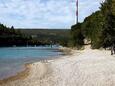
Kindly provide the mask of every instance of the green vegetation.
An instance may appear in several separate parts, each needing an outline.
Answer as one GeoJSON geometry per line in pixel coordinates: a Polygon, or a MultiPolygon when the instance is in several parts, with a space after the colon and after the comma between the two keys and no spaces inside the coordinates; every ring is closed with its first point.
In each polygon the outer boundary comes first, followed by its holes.
{"type": "Polygon", "coordinates": [[[13,25],[11,28],[4,26],[6,25],[0,24],[0,47],[9,46],[25,46],[30,45],[28,46],[41,45],[46,45],[55,44],[59,44],[65,46],[67,46],[70,35],[70,31],[66,29],[14,29],[13,25]]]}
{"type": "Polygon", "coordinates": [[[90,40],[91,42],[92,49],[93,48],[108,47],[112,45],[114,42],[115,44],[115,1],[113,0],[106,0],[105,2],[101,4],[100,10],[92,14],[86,18],[85,18],[84,22],[76,24],[77,25],[73,25],[71,31],[72,43],[74,46],[79,47],[83,45],[83,39],[84,41],[83,37],[85,37],[86,40],[90,40]]]}
{"type": "Polygon", "coordinates": [[[6,25],[0,24],[0,47],[9,46],[21,46],[32,45],[30,46],[35,45],[45,45],[37,40],[32,39],[31,36],[26,36],[26,35],[21,33],[20,30],[18,30],[16,31],[13,26],[11,28],[4,26],[6,25]]]}
{"type": "Polygon", "coordinates": [[[115,44],[115,0],[106,0],[105,2],[101,4],[100,10],[93,13],[89,16],[85,18],[83,22],[72,26],[71,29],[71,31],[67,29],[14,29],[13,25],[11,28],[7,27],[2,24],[0,24],[0,46],[11,46],[15,45],[20,46],[24,46],[28,44],[29,45],[37,45],[54,44],[59,44],[65,46],[76,47],[79,49],[85,44],[90,43],[92,48],[110,47],[111,45],[115,44]],[[88,40],[89,42],[84,42],[84,40],[88,40]],[[70,35],[71,32],[71,37],[70,35]]]}
{"type": "Polygon", "coordinates": [[[51,44],[59,44],[65,46],[67,46],[70,38],[70,30],[68,29],[18,29],[16,30],[20,30],[20,32],[28,36],[31,36],[33,39],[38,40],[43,43],[49,44],[53,43],[51,44]]]}
{"type": "Polygon", "coordinates": [[[84,43],[83,39],[84,41],[84,37],[82,33],[81,28],[82,24],[81,23],[77,23],[79,24],[72,26],[71,33],[71,40],[72,38],[71,42],[72,40],[71,46],[73,47],[76,46],[79,50],[81,48],[84,43]]]}

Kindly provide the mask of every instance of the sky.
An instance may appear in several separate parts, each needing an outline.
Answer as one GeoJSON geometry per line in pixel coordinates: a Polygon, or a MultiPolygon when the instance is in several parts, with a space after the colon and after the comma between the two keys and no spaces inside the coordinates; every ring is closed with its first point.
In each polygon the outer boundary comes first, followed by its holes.
{"type": "MultiPolygon", "coordinates": [[[[61,29],[66,28],[70,28],[71,26],[71,25],[75,24],[76,20],[76,0],[0,0],[0,23],[2,23],[10,27],[13,25],[16,28],[53,28],[51,29],[57,28],[61,29]]],[[[94,12],[98,10],[99,10],[100,4],[105,0],[79,0],[79,22],[83,22],[84,18],[88,16],[94,12]]]]}

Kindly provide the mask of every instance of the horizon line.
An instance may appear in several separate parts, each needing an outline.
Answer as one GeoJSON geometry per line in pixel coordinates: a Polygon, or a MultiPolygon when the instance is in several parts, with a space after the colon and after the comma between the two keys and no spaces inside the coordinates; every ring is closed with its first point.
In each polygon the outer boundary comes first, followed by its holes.
{"type": "Polygon", "coordinates": [[[43,29],[41,30],[50,29],[56,29],[54,30],[59,29],[61,29],[59,30],[64,29],[72,29],[70,28],[13,28],[16,29],[43,29]]]}

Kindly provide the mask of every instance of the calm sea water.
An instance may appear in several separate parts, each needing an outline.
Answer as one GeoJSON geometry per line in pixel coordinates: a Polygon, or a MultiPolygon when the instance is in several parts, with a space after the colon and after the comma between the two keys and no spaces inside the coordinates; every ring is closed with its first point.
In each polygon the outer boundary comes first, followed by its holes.
{"type": "Polygon", "coordinates": [[[14,75],[18,72],[24,70],[24,64],[29,63],[30,63],[46,59],[56,58],[60,56],[61,54],[62,56],[62,51],[61,53],[58,49],[58,47],[52,47],[54,48],[48,47],[11,47],[7,48],[0,48],[0,79],[3,79],[14,75]]]}

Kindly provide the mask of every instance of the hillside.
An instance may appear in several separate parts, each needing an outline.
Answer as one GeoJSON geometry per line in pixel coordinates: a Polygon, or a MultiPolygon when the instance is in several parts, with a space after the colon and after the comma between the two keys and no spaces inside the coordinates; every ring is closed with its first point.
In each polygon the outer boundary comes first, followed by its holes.
{"type": "Polygon", "coordinates": [[[97,11],[91,14],[90,16],[86,17],[82,23],[79,23],[72,26],[71,30],[72,42],[73,46],[80,48],[79,47],[81,48],[82,45],[83,47],[84,42],[84,38],[85,40],[90,42],[92,48],[102,48],[100,47],[106,48],[112,46],[114,46],[115,42],[115,0],[106,0],[105,2],[101,3],[101,5],[100,10],[97,11]]]}
{"type": "Polygon", "coordinates": [[[6,26],[2,24],[0,24],[0,45],[1,47],[6,46],[21,46],[32,45],[30,46],[35,45],[40,45],[55,44],[59,44],[65,46],[67,46],[68,42],[70,38],[70,30],[68,29],[25,29],[23,28],[17,29],[12,26],[11,28],[6,26]]]}
{"type": "Polygon", "coordinates": [[[22,33],[26,35],[28,35],[35,39],[36,39],[42,42],[48,43],[53,42],[55,44],[56,43],[64,45],[67,45],[67,43],[70,37],[70,30],[68,29],[16,29],[18,30],[22,33]]]}
{"type": "Polygon", "coordinates": [[[9,46],[7,47],[16,46],[25,46],[30,45],[28,46],[41,45],[45,45],[45,43],[41,42],[38,40],[32,39],[32,37],[28,35],[26,35],[20,32],[20,30],[18,30],[14,29],[13,25],[12,27],[8,27],[0,23],[0,47],[4,47],[9,46]]]}

